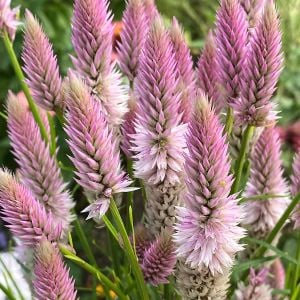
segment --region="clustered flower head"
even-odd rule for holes
[[[89,194],[92,204],[83,211],[89,212],[88,218],[96,217],[101,218],[106,212],[109,207],[111,197],[117,193],[135,190],[133,187],[129,187],[132,182],[127,177],[125,173],[121,168],[120,154],[117,148],[117,139],[113,132],[109,127],[105,116],[102,111],[101,103],[91,96],[87,87],[81,79],[71,72],[69,74],[69,89],[66,96],[67,108],[66,121],[67,119],[66,131],[69,138],[68,143],[73,154],[72,161],[76,168],[77,181],[85,190]]]
[[[281,159],[280,142],[278,133],[274,127],[270,127],[265,129],[258,140],[251,155],[251,164],[250,177],[246,187],[244,197],[249,198],[261,195],[270,195],[270,198],[266,200],[258,199],[255,201],[248,201],[245,205],[245,218],[243,222],[248,227],[251,234],[258,238],[265,238],[266,236],[273,228],[278,221],[288,204],[288,189],[287,184],[283,176],[283,169],[281,163]]]
[[[16,31],[18,26],[20,23],[17,19],[19,12],[19,7],[18,7],[11,9],[10,4],[11,4],[11,0],[0,0],[0,34],[2,34],[6,31],[12,41],[13,39],[14,41]]]
[[[279,19],[276,10],[275,5],[273,1],[269,1],[265,7],[263,15],[259,23],[255,28],[250,41],[248,60],[243,77],[244,79],[241,90],[241,96],[239,101],[235,102],[234,109],[236,113],[237,122],[241,124],[247,124],[255,126],[264,126],[269,125],[275,122],[277,118],[274,103],[270,101],[276,89],[277,82],[282,69],[283,57],[281,50],[281,35],[279,27]]]
[[[232,177],[230,173],[230,165],[226,138],[223,134],[223,128],[205,96],[201,95],[197,100],[193,118],[190,123],[187,138],[187,146],[189,151],[185,158],[185,164],[187,192],[184,199],[185,207],[178,208],[178,220],[176,224],[174,237],[177,247],[176,251],[179,257],[183,258],[186,264],[199,269],[208,268],[212,274],[221,273],[232,266],[234,254],[243,249],[238,240],[244,236],[244,230],[239,225],[243,215],[235,195],[229,195],[232,184]]]
[[[34,270],[34,279],[33,283],[34,289],[34,293],[37,300],[42,300],[46,299],[51,300],[55,300],[59,299],[64,300],[73,300],[77,299],[76,294],[77,294],[74,287],[75,284],[73,279],[70,277],[68,268],[65,265],[57,247],[46,239],[43,239],[37,247],[36,250],[36,256]]]
[[[50,153],[50,148],[42,138],[38,127],[34,120],[33,116],[29,109],[28,105],[22,94],[15,96],[13,93],[9,92],[7,103],[8,117],[8,132],[14,155],[19,165],[19,169],[20,179],[23,184],[30,189],[35,198],[40,201],[47,211],[52,213],[52,217],[58,223],[62,223],[64,233],[67,234],[70,228],[70,224],[73,219],[71,211],[74,204],[63,180],[59,168],[55,159]],[[45,119],[45,112],[40,110],[44,120],[48,123]]]
[[[17,180],[12,174],[5,170],[0,170],[0,214],[2,218],[7,224],[7,226],[13,234],[14,234],[22,241],[24,245],[33,246],[37,244],[44,237],[51,241],[57,241],[61,239],[62,235],[62,225],[55,222],[51,213],[47,213],[43,205],[35,199],[30,190],[20,183]]]

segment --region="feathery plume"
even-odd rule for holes
[[[74,280],[70,276],[69,271],[65,265],[57,247],[55,246],[45,239],[43,239],[37,247],[36,250],[36,260],[34,268],[34,273],[35,277],[33,283],[34,288],[35,296],[37,300],[42,300],[46,299],[51,300],[55,300],[59,299],[64,300],[76,300],[76,293],[74,285]]]
[[[202,89],[203,92],[207,95],[209,100],[213,105],[215,109],[216,113],[220,113],[224,105],[220,98],[219,89],[220,87],[218,83],[218,72],[217,51],[214,34],[210,31],[206,40],[205,46],[198,62],[197,71],[198,86]]]
[[[26,10],[25,19],[25,34],[22,58],[25,64],[23,69],[27,76],[27,81],[26,81],[30,88],[34,99],[37,103],[39,105],[46,110],[53,111],[57,108],[63,108],[61,93],[61,87],[62,81],[60,76],[56,57],[53,51],[52,45],[43,30],[37,19],[33,16],[29,10]]]
[[[149,248],[145,251],[143,261],[141,265],[142,270],[146,281],[155,286],[168,283],[167,277],[173,272],[176,262],[176,258],[174,246],[172,241],[170,232],[162,232],[160,236],[151,244]]]
[[[103,110],[107,116],[110,125],[119,126],[122,122],[124,115],[127,111],[127,101],[128,101],[126,88],[122,85],[120,72],[116,71],[112,59],[112,50],[113,34],[112,15],[108,8],[108,0],[75,0],[74,9],[74,14],[72,24],[72,41],[76,56],[71,58],[77,72],[85,79],[92,92],[101,103]]]
[[[63,231],[66,236],[73,218],[71,210],[74,206],[73,202],[60,173],[60,170],[54,157],[51,156],[49,146],[43,141],[38,127],[34,120],[33,116],[28,107],[26,99],[20,95],[16,96],[10,92],[8,96],[7,106],[8,114],[8,128],[9,136],[15,158],[19,165],[19,170],[22,183],[31,190],[35,198],[41,202],[45,207],[47,211],[52,213],[52,217],[59,223],[62,223]]]
[[[84,212],[89,212],[88,218],[96,217],[101,218],[106,212],[109,207],[111,197],[117,193],[131,191],[137,189],[129,186],[132,182],[127,177],[121,168],[120,154],[116,146],[117,140],[113,133],[109,128],[101,107],[101,103],[95,100],[90,94],[87,87],[77,76],[70,72],[69,75],[69,90],[66,98],[68,111],[66,116],[67,124],[65,130],[69,138],[68,143],[73,154],[72,160],[77,170],[77,181],[85,190],[89,194],[92,204],[85,209]]]
[[[175,226],[174,240],[177,246],[176,251],[179,257],[185,259],[185,263],[192,268],[208,268],[212,275],[217,273],[221,273],[231,267],[233,263],[234,255],[243,248],[238,242],[244,235],[244,229],[238,226],[242,218],[243,214],[239,206],[235,195],[229,195],[232,184],[232,177],[230,174],[230,166],[226,136],[223,135],[223,128],[205,96],[202,95],[197,99],[194,116],[189,125],[189,130],[187,136],[187,145],[190,153],[186,154],[185,164],[187,192],[185,196],[185,207],[178,208],[178,220]]]
[[[11,4],[11,0],[0,0],[0,34],[2,34],[6,31],[8,35],[12,41],[14,40],[16,31],[18,26],[21,22],[17,21],[17,17],[19,13],[19,7],[14,7],[16,8],[11,9],[10,4]]]
[[[244,9],[248,18],[249,26],[250,28],[254,28],[257,24],[258,23],[262,13],[266,0],[240,0],[241,5]]]
[[[179,24],[176,18],[174,16],[170,30],[170,35],[173,46],[175,60],[176,64],[178,84],[178,90],[181,94],[181,99],[180,103],[179,112],[182,113],[182,123],[188,123],[190,119],[192,111],[193,103],[195,96],[196,92],[195,79],[195,75],[193,67],[193,62],[191,54],[185,39],[182,27]]]
[[[7,226],[13,234],[15,234],[24,243],[22,244],[32,246],[40,241],[43,236],[50,241],[58,241],[61,237],[61,224],[55,224],[54,220],[51,213],[47,213],[43,206],[35,199],[29,189],[17,182],[14,176],[7,171],[2,169],[0,172],[0,198],[1,218],[8,224]]]
[[[298,152],[295,156],[293,162],[292,168],[291,185],[291,193],[294,197],[295,196],[299,193],[300,193],[300,152]],[[296,229],[300,228],[300,204],[298,204],[295,209],[292,216],[292,220],[295,222],[294,227]]]
[[[217,14],[216,31],[216,43],[218,51],[217,60],[218,58],[219,80],[220,84],[222,87],[222,96],[225,100],[224,105],[231,105],[236,102],[240,95],[243,77],[242,74],[247,62],[247,49],[248,35],[247,37],[248,25],[246,15],[238,0],[221,0],[221,6]]]
[[[255,273],[255,270],[251,268],[250,271],[249,282],[247,286],[242,282],[238,284],[238,290],[235,291],[235,299],[238,300],[255,300],[257,299],[272,300],[272,290],[270,286],[266,283],[269,270],[266,268],[264,268],[257,273]]]
[[[283,56],[281,50],[281,35],[279,27],[279,21],[274,2],[269,0],[261,20],[252,35],[250,42],[250,46],[249,61],[244,76],[245,80],[243,81],[241,97],[235,104],[234,108],[236,112],[237,121],[241,124],[248,124],[256,126],[265,126],[274,123],[276,119],[275,104],[270,100],[276,89],[276,85],[282,68]]]
[[[147,21],[145,13],[145,8],[142,0],[128,0],[125,12],[124,13],[122,21],[123,21],[123,28],[120,36],[121,40],[118,46],[118,54],[119,64],[122,71],[128,78],[132,83],[136,76],[139,62],[139,58],[140,54],[145,42],[148,30]]]
[[[243,222],[249,229],[250,234],[258,238],[265,238],[267,234],[271,231],[278,221],[286,207],[288,203],[287,197],[278,197],[278,195],[288,195],[288,189],[287,184],[283,177],[283,169],[281,165],[281,159],[280,142],[278,133],[274,127],[265,128],[258,140],[250,157],[251,163],[250,177],[245,190],[245,197],[250,197],[268,194],[269,195],[273,195],[276,197],[265,200],[260,199],[256,201],[248,201],[245,205],[245,217]]]

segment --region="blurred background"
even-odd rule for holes
[[[285,67],[282,74],[277,92],[275,96],[278,104],[278,108],[281,112],[279,123],[279,128],[284,144],[284,150],[283,155],[287,173],[289,174],[291,158],[294,151],[300,149],[300,0],[276,0],[281,19],[285,60]],[[41,21],[53,45],[58,58],[61,71],[64,76],[71,63],[69,56],[72,51],[70,37],[71,33],[70,22],[72,15],[72,0],[12,0],[12,6],[21,5],[21,17],[25,7],[31,10]],[[157,6],[168,23],[174,15],[183,24],[188,42],[196,63],[203,45],[205,37],[209,29],[213,27],[218,0],[157,0]],[[0,41],[0,102],[1,112],[4,108],[5,99],[8,89],[19,92],[19,84],[15,76],[1,40]],[[6,131],[6,122],[0,117],[0,164],[13,170],[16,166],[12,157]],[[116,22],[120,21],[125,5],[125,0],[111,0],[111,8],[114,14]],[[14,45],[17,54],[20,55],[22,44],[22,30],[18,31]],[[0,223],[0,250],[7,247],[7,239],[2,236],[8,232],[2,232]],[[89,278],[80,278],[81,272],[73,267],[73,272],[77,278],[77,282],[83,282]],[[290,249],[288,238],[282,248]],[[117,35],[121,24],[117,22]],[[88,222],[86,226],[93,226],[92,222]],[[92,235],[99,235],[99,230]],[[76,209],[80,212],[80,206]],[[293,243],[293,238],[290,242]]]

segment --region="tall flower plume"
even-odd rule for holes
[[[17,20],[17,16],[19,13],[19,7],[18,7],[11,9],[10,4],[11,4],[11,0],[0,0],[0,34],[1,34],[5,31],[7,32],[11,40],[14,40],[16,31],[18,26],[21,23]]]
[[[173,243],[171,239],[171,234],[168,232],[162,232],[160,236],[153,242],[145,252],[141,266],[144,276],[146,281],[156,286],[160,284],[165,284],[169,282],[167,278],[173,271],[175,266],[176,260],[175,249]]]
[[[225,100],[225,105],[227,104],[231,105],[236,102],[240,95],[243,77],[242,75],[247,61],[247,48],[248,36],[247,38],[248,25],[245,13],[238,0],[221,0],[221,6],[217,14],[216,33],[216,43],[218,50],[218,55],[217,55],[219,71],[219,81],[222,87],[222,96]]]
[[[73,155],[72,160],[77,170],[76,174],[78,183],[82,186],[89,195],[92,204],[83,211],[89,212],[88,218],[94,217],[101,218],[105,213],[109,207],[111,197],[117,193],[134,190],[135,188],[129,186],[131,182],[121,168],[120,154],[117,148],[117,140],[112,131],[108,126],[106,119],[102,111],[101,103],[97,101],[91,96],[87,87],[77,76],[70,72],[69,75],[69,90],[66,98],[68,111],[66,116],[67,124],[65,129],[69,138],[68,142]]]
[[[113,125],[120,125],[127,110],[127,92],[121,82],[121,76],[115,69],[112,59],[112,48],[113,34],[112,15],[108,8],[108,0],[75,0],[74,9],[74,14],[72,24],[72,41],[76,56],[72,58],[75,68],[86,81],[96,98],[101,102],[103,110],[107,116],[109,123]]]
[[[235,195],[229,195],[232,184],[232,177],[230,174],[230,165],[226,138],[223,134],[223,128],[205,96],[200,95],[195,108],[194,116],[189,125],[189,130],[187,136],[187,144],[189,152],[186,156],[185,164],[187,192],[185,196],[185,206],[178,209],[178,220],[175,226],[175,230],[174,239],[177,246],[176,253],[192,268],[205,269],[209,269],[212,275],[223,272],[232,266],[234,255],[243,248],[238,242],[244,235],[244,230],[238,226],[241,220],[243,214],[239,206]]]
[[[271,231],[278,221],[286,207],[288,202],[286,197],[283,195],[288,195],[288,188],[283,176],[283,170],[280,157],[281,153],[280,148],[280,142],[278,133],[274,127],[270,127],[265,129],[258,140],[251,156],[251,167],[249,180],[245,190],[245,197],[251,197],[263,194],[276,195],[276,197],[265,200],[249,201],[245,204],[245,216],[244,223],[249,229],[250,234],[258,238],[265,238],[267,234]],[[279,194],[284,196],[282,197],[278,197]]]
[[[151,29],[143,51],[141,57],[139,70],[136,82],[137,107],[135,127],[135,133],[132,138],[134,157],[135,161],[134,163],[135,175],[145,181],[147,193],[146,219],[150,229],[155,234],[159,233],[162,227],[171,227],[175,219],[175,207],[178,203],[181,190],[181,182],[183,158],[183,152],[185,148],[185,136],[186,126],[180,123],[182,115],[179,113],[180,101],[180,95],[177,90],[176,67],[171,41],[162,23],[162,19],[157,18]]]
[[[13,234],[14,234],[26,245],[32,246],[35,245],[44,237],[51,241],[56,241],[60,239],[62,235],[61,232],[61,224],[56,224],[51,214],[46,212],[45,208],[33,197],[31,191],[17,181],[14,176],[7,171],[3,170],[0,170],[0,204],[1,212],[0,210],[1,218],[8,224],[7,226]]]
[[[42,300],[46,299],[51,300],[55,300],[59,299],[64,300],[76,300],[76,293],[74,285],[74,280],[70,277],[69,272],[63,261],[62,257],[58,250],[56,246],[55,246],[45,239],[43,239],[37,247],[36,250],[36,259],[34,269],[34,273],[35,277],[33,283],[35,296],[37,300]]]
[[[60,173],[60,170],[54,157],[50,155],[50,148],[41,137],[39,129],[34,120],[33,116],[28,107],[26,99],[21,96],[16,96],[10,92],[8,98],[7,104],[8,116],[8,128],[9,136],[13,150],[14,155],[19,165],[19,169],[22,183],[31,190],[35,198],[41,202],[45,207],[47,211],[52,213],[53,218],[59,223],[62,223],[64,233],[67,234],[69,229],[70,224],[73,219],[71,210],[74,206],[73,202]]]
[[[215,109],[216,113],[220,113],[224,105],[220,98],[219,89],[220,87],[218,83],[218,68],[217,55],[217,51],[214,34],[210,31],[206,40],[205,46],[198,62],[197,71],[197,75],[198,85],[202,90],[207,95],[209,100],[213,105]]]
[[[245,79],[242,88],[242,94],[240,99],[234,106],[238,121],[242,124],[248,124],[256,126],[264,126],[275,122],[276,118],[275,105],[270,100],[276,89],[276,85],[282,68],[283,56],[281,50],[281,35],[279,27],[279,21],[274,2],[270,0],[266,5],[263,16],[252,35],[250,42],[250,46],[249,61],[247,65],[247,70],[244,75]]]
[[[248,20],[250,28],[254,28],[257,24],[258,23],[262,13],[266,0],[240,0],[241,5],[244,9],[248,17]]]
[[[170,29],[170,36],[172,41],[175,57],[177,67],[178,89],[181,94],[181,99],[180,103],[179,112],[182,113],[182,119],[183,123],[188,123],[190,119],[192,111],[193,103],[195,96],[196,91],[195,82],[196,84],[192,57],[189,49],[184,37],[183,29],[179,24],[176,18],[174,18]]]
[[[31,90],[34,99],[37,103],[39,105],[46,110],[53,111],[57,108],[62,108],[63,106],[61,94],[61,86],[62,82],[60,76],[56,57],[54,54],[52,46],[48,38],[45,34],[40,24],[31,13],[28,9],[26,13],[25,34],[22,58],[24,62],[24,70],[27,76],[27,82]]]
[[[148,30],[147,17],[145,13],[145,9],[144,5],[143,0],[128,0],[125,12],[124,13],[122,21],[123,21],[123,27],[120,38],[121,38],[118,49],[118,56],[120,67],[122,71],[129,79],[132,83],[136,76],[139,62],[139,58],[140,54],[145,42]]]
[[[291,193],[294,197],[295,196],[299,193],[300,193],[300,152],[298,152],[294,158],[292,170],[293,168],[293,170],[291,178]],[[297,229],[300,228],[300,203],[295,209],[294,214],[293,212],[292,218],[295,223],[294,227]]]

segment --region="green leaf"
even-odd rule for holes
[[[277,258],[277,256],[266,256],[268,257],[264,257],[250,260],[246,262],[240,263],[232,268],[232,272],[240,272],[245,271],[253,267],[253,268],[261,265],[269,261],[271,261]]]

